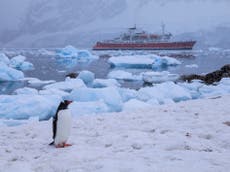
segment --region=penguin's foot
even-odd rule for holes
[[[68,147],[73,145],[72,144],[68,144],[66,143],[65,142],[64,147]]]
[[[56,148],[62,148],[72,146],[71,144],[63,143],[61,144],[55,145]]]

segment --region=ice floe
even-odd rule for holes
[[[20,88],[15,90],[14,93],[19,95],[23,94],[30,95],[34,95],[38,94],[38,90],[33,88],[27,87],[23,87],[25,88]]]
[[[146,72],[142,73],[142,77],[144,82],[149,83],[158,83],[168,81],[176,81],[179,77],[179,75],[177,74],[171,74],[171,73],[167,71],[162,71],[164,72]]]
[[[111,86],[119,87],[122,85],[115,79],[94,79],[93,84],[92,82],[92,87],[94,88],[113,87]]]
[[[190,68],[198,68],[198,65],[196,64],[191,64],[189,65],[185,65],[185,67]]]
[[[51,84],[57,82],[55,80],[51,80],[43,81],[37,78],[27,78],[29,77],[22,79],[26,81],[27,81],[29,85],[29,86],[36,87],[40,87],[44,85]]]
[[[138,55],[120,56],[116,56],[112,57],[108,60],[111,65],[112,66],[116,67],[135,68],[151,68],[156,69],[161,68],[165,68],[169,66],[174,66],[179,65],[182,63],[174,58],[173,58],[166,56],[159,56],[154,54],[150,54],[148,55]]]
[[[142,55],[138,56],[121,56],[113,57],[109,58],[108,62],[113,66],[118,67],[135,68],[152,68],[153,60],[150,56],[147,56]]]
[[[112,79],[125,80],[131,80],[129,81],[134,80],[142,80],[142,76],[140,75],[135,75],[129,72],[122,70],[113,70],[115,71],[111,71],[108,75],[108,78]]]

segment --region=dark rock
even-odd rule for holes
[[[215,71],[211,73],[206,74],[203,81],[208,84],[211,84],[215,82],[219,82],[222,78],[223,72],[220,70],[216,70],[218,71]]]
[[[180,79],[184,81],[186,81],[190,82],[195,79],[201,80],[207,84],[213,84],[214,82],[218,82],[223,78],[230,77],[230,64],[228,64],[224,66],[219,70],[217,70],[213,72],[209,73],[205,75],[198,75],[194,74],[190,75],[182,75]]]
[[[221,68],[221,72],[222,71],[225,73],[230,73],[230,64],[228,64],[224,66]]]
[[[80,74],[76,73],[70,73],[65,76],[67,77],[74,78],[78,78],[76,77]]]

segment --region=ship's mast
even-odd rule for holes
[[[163,23],[161,24],[162,30],[162,35],[165,35],[165,24]]]

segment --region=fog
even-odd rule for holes
[[[121,29],[127,28],[135,24],[149,31],[159,31],[162,22],[166,24],[167,30],[175,34],[180,34],[186,32],[197,32],[201,30],[211,31],[218,27],[230,27],[230,0],[0,0],[0,20],[1,24],[0,31],[0,46],[4,47],[27,46],[39,47],[44,46],[58,46],[74,42],[79,45],[79,39],[85,38],[81,43],[89,44],[89,40],[94,40],[104,33],[113,33],[120,32]]]

